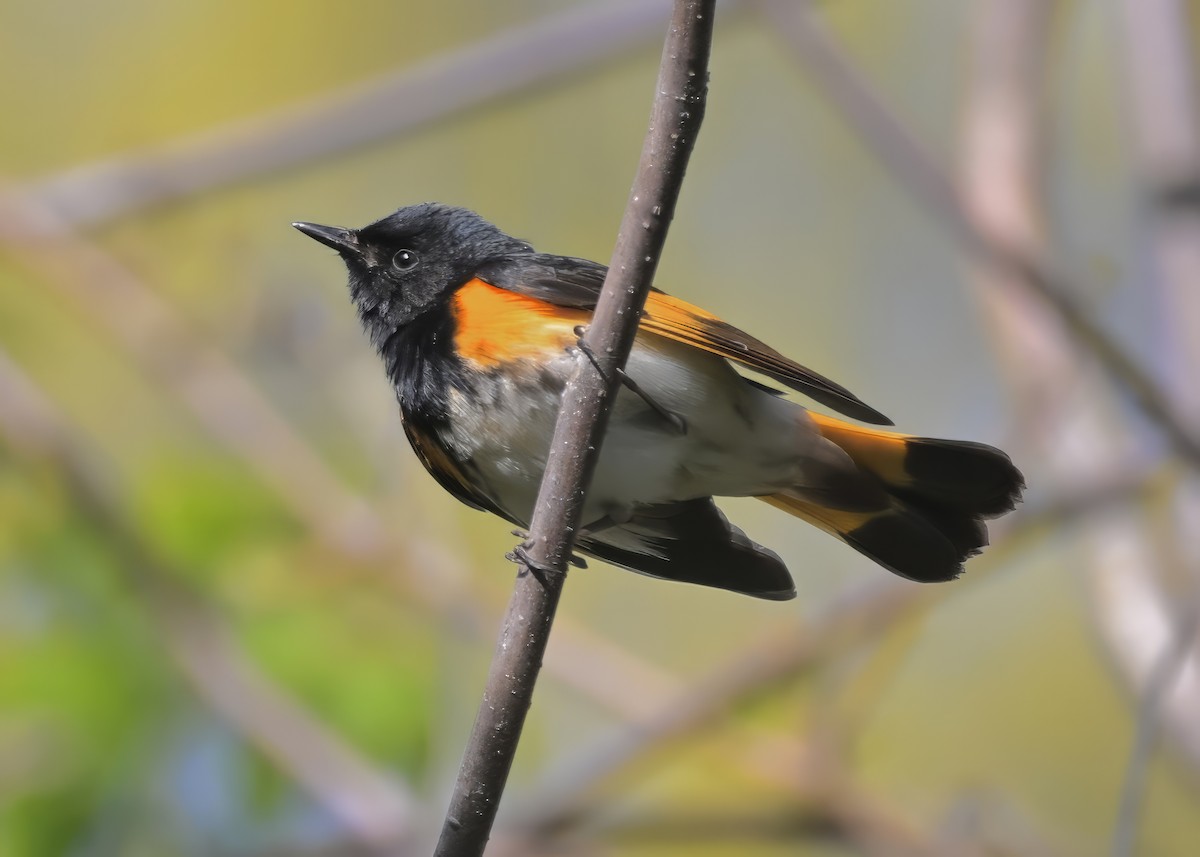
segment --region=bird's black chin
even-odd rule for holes
[[[363,249],[355,230],[304,222],[293,222],[293,227],[311,238],[336,250],[344,256],[355,258],[361,258]]]

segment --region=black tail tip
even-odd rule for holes
[[[985,518],[992,518],[1012,511],[1021,499],[1026,483],[1023,475],[1007,454],[997,448],[980,443],[923,438],[907,439],[904,467],[913,482],[896,492],[902,495],[913,495],[942,503]]]
[[[917,582],[944,582],[958,578],[964,572],[964,563],[981,552],[990,542],[983,514],[975,509],[951,506],[917,497],[896,498],[891,509],[876,516],[843,536],[849,544],[895,574]]]

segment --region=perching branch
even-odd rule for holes
[[[594,316],[583,342],[595,359],[580,358],[565,392],[531,526],[527,562],[521,564],[484,691],[484,697],[467,746],[437,849],[437,857],[483,854],[524,724],[564,580],[567,564],[581,520],[586,490],[597,460],[611,404],[637,330],[637,322],[658,263],[705,106],[709,57],[716,0],[676,0],[665,43],[650,121],[636,177]]]

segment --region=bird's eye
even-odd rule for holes
[[[410,270],[418,264],[419,260],[418,256],[413,251],[406,249],[401,249],[392,256],[392,265],[396,270],[405,271]]]

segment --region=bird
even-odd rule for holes
[[[713,497],[756,497],[821,529],[897,575],[918,582],[944,582],[960,576],[964,562],[989,543],[985,521],[1013,510],[1026,483],[1006,453],[981,443],[912,436],[880,428],[893,423],[854,394],[718,317],[655,288],[650,290],[585,501],[575,551],[650,577],[709,586],[770,600],[793,599],[797,589],[784,561],[727,520]],[[412,204],[357,230],[296,221],[295,229],[338,252],[347,269],[350,299],[396,393],[404,432],[416,456],[440,486],[466,505],[492,513],[520,528],[529,527],[566,381],[580,356],[580,332],[589,322],[608,268],[586,259],[542,253],[468,209],[437,203]],[[799,393],[848,420],[802,407],[774,385]]]

